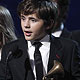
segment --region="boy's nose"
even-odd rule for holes
[[[30,28],[30,26],[29,21],[26,21],[24,25],[25,28]]]

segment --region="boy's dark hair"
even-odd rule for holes
[[[61,22],[65,23],[67,15],[68,15],[69,6],[70,2],[70,0],[51,0],[54,1],[57,3],[59,11],[59,15],[57,19],[57,23],[56,28],[55,30],[59,28],[61,23]],[[53,32],[54,32],[54,31],[53,30]]]
[[[51,25],[51,21],[53,20],[55,24],[56,19],[58,15],[58,13],[57,4],[55,2],[47,0],[23,0],[18,6],[17,10],[18,12],[19,18],[21,15],[22,14],[27,15],[35,13],[37,14],[37,17],[44,20],[45,24],[45,25],[49,26],[47,25]]]
[[[58,6],[59,4],[60,14],[60,18],[61,18],[63,22],[65,22],[68,11],[69,7],[69,2],[71,1],[67,0],[57,0]]]

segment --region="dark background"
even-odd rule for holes
[[[70,30],[75,30],[80,29],[80,8],[79,10],[80,6],[80,0],[70,0],[70,5],[69,10],[68,17],[66,21],[66,26],[68,29],[68,30],[72,31]],[[22,0],[0,0],[0,5],[2,5],[9,9],[10,12],[13,18],[16,30],[16,34],[18,35],[22,33],[20,26],[20,20],[17,14],[17,7],[18,3]]]

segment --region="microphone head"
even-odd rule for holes
[[[20,58],[18,57],[22,56],[22,50],[17,47],[16,46],[15,50],[12,51],[12,54],[14,58]]]
[[[12,47],[9,51],[7,57],[7,59],[8,57],[10,61],[12,58],[18,58],[22,56],[22,50],[17,47],[19,46],[14,46],[16,47]]]

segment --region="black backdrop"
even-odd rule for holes
[[[80,8],[79,10],[80,6],[80,0],[71,0],[70,2],[70,6],[67,20],[66,21],[66,26],[69,30],[73,30],[80,29]],[[16,11],[18,3],[22,0],[0,0],[0,5],[2,5],[8,8],[11,13],[11,14],[13,18],[16,29],[16,31],[17,35],[22,33],[20,26],[20,21],[17,14],[17,9]]]

